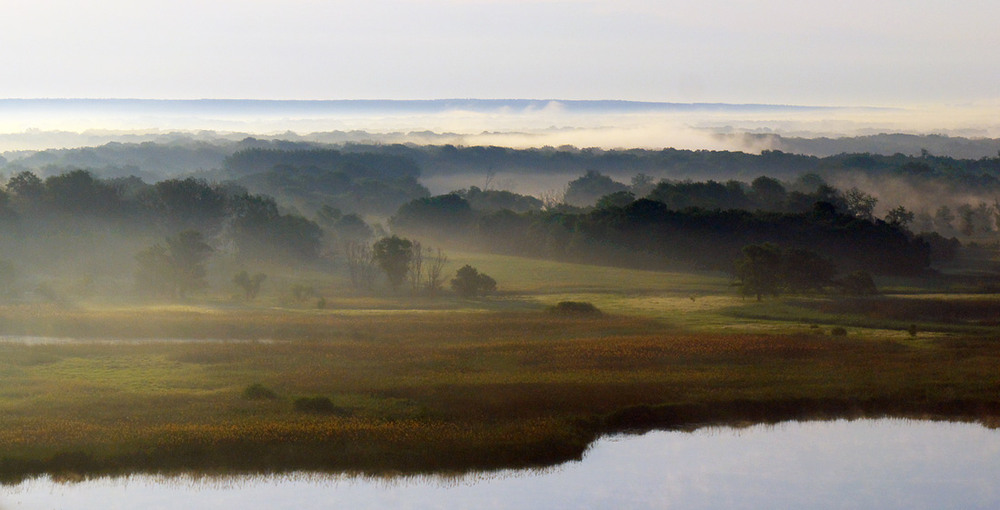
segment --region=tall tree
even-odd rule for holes
[[[741,283],[741,293],[745,296],[755,294],[757,301],[761,301],[763,295],[777,296],[780,292],[782,281],[781,275],[782,269],[782,257],[779,247],[770,243],[757,244],[745,246],[742,250],[742,254],[735,264],[736,275]]]
[[[206,260],[213,250],[204,240],[200,232],[192,230],[187,230],[166,239],[170,259],[173,269],[175,283],[178,295],[183,298],[188,292],[206,287],[207,283],[206,278],[207,273],[204,265]]]
[[[185,298],[188,292],[207,287],[206,272],[204,264],[212,249],[203,239],[200,232],[188,230],[166,239],[166,247],[158,243],[136,254],[137,269],[135,275],[136,286],[141,290],[159,295]]]
[[[376,242],[373,247],[373,256],[379,266],[385,273],[393,290],[397,290],[406,277],[413,255],[413,246],[412,241],[395,236],[385,237]]]

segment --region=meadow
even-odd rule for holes
[[[500,282],[498,295],[468,301],[449,295],[434,298],[399,295],[354,296],[336,279],[315,282],[328,303],[324,309],[283,298],[286,287],[302,275],[274,275],[258,303],[249,304],[207,294],[183,304],[81,302],[40,305],[10,304],[0,307],[0,474],[6,482],[45,472],[67,477],[106,473],[199,471],[204,472],[351,471],[371,473],[453,471],[545,465],[580,457],[590,442],[605,432],[832,417],[891,416],[975,420],[994,425],[1000,417],[1000,346],[996,319],[1000,301],[996,295],[926,292],[910,287],[907,293],[863,299],[798,296],[756,302],[739,298],[724,274],[639,271],[475,254],[456,254],[452,265],[472,264]],[[562,301],[592,302],[602,314],[553,314],[546,308]]]

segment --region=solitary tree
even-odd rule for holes
[[[843,277],[837,281],[845,294],[856,296],[866,296],[878,294],[878,290],[871,275],[867,271],[859,270],[851,273]]]
[[[154,294],[185,297],[188,292],[207,286],[204,263],[213,249],[204,242],[200,231],[184,231],[177,235],[166,239],[167,246],[156,244],[138,253],[135,258],[138,265],[135,276],[137,288]]]
[[[743,247],[741,256],[735,263],[736,276],[742,284],[741,291],[744,296],[755,294],[757,301],[761,301],[763,295],[769,295],[776,296],[780,293],[782,280],[781,276],[782,266],[782,258],[780,250],[776,245],[769,243],[750,245]]]
[[[204,264],[212,249],[204,240],[200,231],[188,230],[182,232],[175,236],[166,239],[170,259],[173,266],[175,283],[178,295],[183,298],[187,292],[207,287],[206,277],[207,273]]]
[[[863,219],[871,220],[874,218],[873,214],[874,208],[878,201],[878,199],[872,195],[863,192],[856,187],[853,187],[843,194],[849,212],[856,217]]]
[[[913,212],[907,210],[904,206],[901,205],[888,211],[885,217],[885,221],[890,224],[905,229],[914,220],[915,216]]]
[[[405,279],[413,256],[413,246],[412,241],[395,236],[385,237],[376,242],[373,247],[373,256],[378,265],[386,274],[392,289],[396,291]]]
[[[351,283],[356,290],[372,290],[377,276],[377,270],[376,263],[371,245],[363,242],[351,241],[344,246],[344,253],[349,272]]]
[[[429,247],[425,249],[425,258],[428,262],[427,277],[427,281],[426,288],[431,294],[435,294],[441,289],[444,278],[444,274],[443,269],[448,260],[446,256],[439,247],[433,253]]]

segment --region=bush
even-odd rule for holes
[[[299,412],[314,414],[327,414],[340,416],[344,416],[348,414],[345,410],[334,405],[328,397],[316,396],[318,397],[305,397],[299,398],[294,401],[294,409]]]
[[[547,308],[547,312],[556,314],[567,315],[602,315],[601,311],[591,303],[587,302],[563,301]]]
[[[273,391],[259,383],[255,383],[246,387],[243,391],[243,397],[252,400],[271,400],[277,398],[277,394]]]
[[[836,336],[845,336],[847,335],[847,331],[845,328],[841,327],[835,327],[831,329],[831,335]]]
[[[466,264],[457,271],[455,278],[451,280],[451,284],[454,291],[463,298],[474,298],[478,296],[490,294],[496,291],[497,282],[491,277]]]
[[[858,270],[846,275],[836,282],[841,288],[844,294],[854,296],[871,296],[880,294],[871,275],[865,271]]]

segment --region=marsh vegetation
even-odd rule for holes
[[[725,276],[653,272],[456,253],[455,264],[472,262],[505,280],[504,293],[487,300],[448,299],[423,309],[405,297],[367,298],[331,297],[335,310],[218,305],[207,302],[182,306],[4,306],[0,318],[7,341],[0,343],[0,443],[4,447],[0,465],[7,481],[44,472],[104,473],[196,471],[269,472],[292,470],[429,472],[547,465],[578,457],[595,438],[607,432],[648,428],[683,428],[711,423],[760,422],[806,418],[896,415],[978,420],[993,424],[1000,411],[999,347],[991,335],[964,323],[923,321],[916,336],[908,333],[908,323],[932,302],[963,311],[970,320],[992,316],[991,297],[871,297],[861,312],[856,302],[820,297],[744,302],[733,293]],[[593,302],[606,313],[545,313],[546,307],[575,310]],[[28,335],[66,340],[19,343],[15,338]],[[850,329],[848,337],[832,334],[836,326]]]

